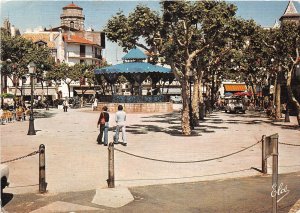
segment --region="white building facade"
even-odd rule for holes
[[[49,48],[56,63],[66,63],[70,66],[81,63],[99,65],[102,59],[102,50],[105,46],[105,35],[101,32],[97,32],[92,29],[84,30],[84,22],[85,18],[82,12],[82,8],[72,3],[64,7],[63,6],[63,11],[60,17],[61,21],[61,26],[49,29],[39,27],[33,30],[29,29],[21,36],[29,40],[38,45],[44,45]],[[41,82],[36,82],[34,92],[35,96],[45,96],[51,99],[65,98],[69,97],[68,85],[62,81],[58,84],[54,84],[54,82],[43,82],[43,86]],[[30,81],[28,75],[26,80],[19,79],[18,85],[24,90],[19,89],[16,95],[30,95]],[[86,85],[81,85],[79,81],[71,84],[70,93],[70,97],[72,97],[76,94],[75,90],[78,91],[78,87],[89,87]],[[8,79],[7,83],[8,93],[14,94],[14,85],[12,81]]]

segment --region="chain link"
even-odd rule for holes
[[[213,158],[200,160],[190,161],[175,161],[165,160],[157,159],[141,156],[134,154],[115,148],[114,149],[122,153],[133,156],[139,158],[155,161],[169,163],[197,163],[210,161],[219,159],[231,156],[235,154],[237,154],[246,150],[262,142],[262,140],[259,141],[252,145],[235,152],[222,156]]]
[[[39,153],[39,151],[35,151],[33,152],[28,154],[24,156],[19,157],[14,159],[1,162],[1,164],[5,163],[9,163],[15,161],[28,157],[33,156]]]
[[[291,144],[287,143],[279,142],[279,144],[291,146],[300,146],[299,144]]]

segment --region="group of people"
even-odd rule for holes
[[[98,144],[104,144],[104,146],[108,146],[108,132],[110,115],[109,115],[107,106],[105,106],[101,109],[103,110],[100,114],[97,125],[97,129],[100,125],[100,132],[97,139]],[[116,131],[114,137],[114,144],[118,144],[119,142],[119,134],[120,130],[122,131],[122,135],[123,143],[124,146],[127,146],[126,133],[126,114],[124,110],[123,112],[123,106],[119,104],[118,109],[118,110],[115,115],[116,129]],[[101,139],[104,138],[103,140]]]
[[[25,104],[18,104],[16,107],[11,110],[6,106],[2,106],[0,109],[0,123],[2,124],[15,121],[25,121],[26,119],[26,115],[28,112],[28,110]]]

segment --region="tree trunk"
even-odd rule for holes
[[[211,89],[211,88],[207,83],[206,85],[206,100],[204,104],[205,104],[205,111],[206,111],[205,115],[209,117],[212,112],[212,110],[210,106]]]
[[[43,85],[44,81],[41,81],[42,93],[41,99],[43,103],[44,99],[44,93],[45,95],[44,90],[44,86]]]
[[[70,84],[67,84],[68,88],[68,96],[70,99]]]
[[[292,69],[288,71],[287,82],[287,89],[289,101],[296,107],[297,113],[297,118],[298,124],[300,127],[300,105],[296,98],[295,97],[292,91],[291,84],[292,76],[293,66]],[[288,110],[288,109],[289,108],[285,109]]]
[[[199,116],[199,85],[198,77],[196,74],[194,78],[194,83],[192,102],[192,121],[194,125],[195,123],[195,126],[198,126]]]
[[[16,103],[17,105],[16,101],[16,97],[18,86],[19,78],[17,77],[14,83],[15,83],[14,95],[13,99],[14,103],[14,109],[16,109]]]
[[[277,75],[276,89],[275,94],[276,94],[275,97],[276,95],[275,104],[275,120],[278,121],[280,120],[281,116],[281,99],[280,101],[281,97],[281,87],[280,80],[278,78],[278,73]]]
[[[253,81],[252,80],[250,84],[251,86],[253,99],[254,101],[254,107],[258,106],[257,105],[257,102],[256,89],[255,89]]]
[[[199,118],[200,120],[204,120],[205,114],[204,102],[203,95],[203,88],[202,77],[198,79],[199,83]]]
[[[210,109],[212,110],[214,109],[215,99],[215,69],[213,69],[212,72],[212,81],[211,92],[210,96],[211,94],[210,105]]]
[[[183,78],[182,85],[182,114],[181,121],[182,131],[183,135],[190,135],[191,133],[190,123],[189,118],[190,120],[189,113],[189,97],[188,90],[189,92],[188,83],[188,77],[186,74]]]

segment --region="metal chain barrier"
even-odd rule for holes
[[[33,156],[39,153],[39,151],[35,151],[33,152],[28,154],[24,156],[19,157],[14,159],[1,162],[1,164],[6,163],[12,162],[15,161],[26,158],[27,157]]]
[[[299,144],[291,144],[287,143],[279,142],[279,144],[290,146],[300,146]]]
[[[252,145],[235,152],[222,156],[213,158],[200,160],[190,161],[175,161],[165,160],[157,159],[141,156],[134,154],[115,148],[113,149],[116,150],[122,153],[133,156],[135,157],[144,159],[149,160],[161,162],[172,163],[197,163],[210,161],[220,159],[234,155],[244,151],[262,142],[262,140],[259,141]]]

